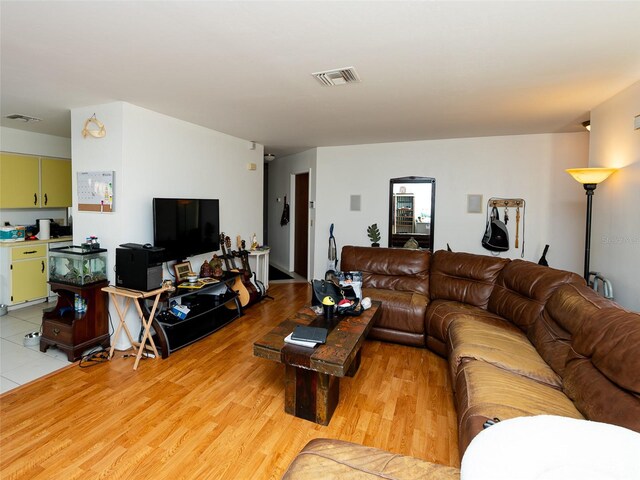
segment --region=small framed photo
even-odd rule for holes
[[[174,265],[175,277],[177,283],[187,280],[188,275],[191,271],[191,265],[189,261],[181,263],[177,263]]]

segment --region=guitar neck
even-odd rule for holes
[[[235,252],[231,251],[229,255],[232,267],[233,268],[231,269],[238,270],[238,268],[235,262]]]
[[[242,250],[239,252],[242,261],[243,269],[247,271],[250,275],[252,275],[251,268],[249,262],[248,255],[248,251],[246,250]]]
[[[223,232],[220,237],[220,244],[223,255],[222,256],[224,260],[225,265],[227,272],[231,271],[230,265],[228,260],[228,256],[227,252],[225,248],[225,236]]]

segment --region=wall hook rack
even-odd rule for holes
[[[488,206],[492,208],[495,207],[499,208],[503,207],[512,208],[518,208],[516,207],[524,208],[526,203],[524,199],[520,198],[503,198],[493,197],[488,200]]]
[[[522,243],[521,258],[524,258],[525,228],[525,220],[524,216],[526,204],[525,200],[521,198],[509,198],[491,197],[487,203],[487,211],[494,207],[499,208],[505,208],[505,225],[507,222],[507,217],[506,213],[509,208],[516,208],[515,237],[514,246],[517,250],[520,246],[520,221],[522,218]]]

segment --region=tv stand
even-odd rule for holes
[[[225,272],[225,276],[219,282],[204,286],[198,289],[184,288],[177,286],[174,291],[161,298],[159,306],[152,322],[152,335],[157,347],[161,349],[162,358],[167,358],[172,352],[191,344],[211,334],[242,315],[242,308],[238,299],[238,294],[229,287],[240,274],[233,272]],[[183,320],[170,313],[170,306],[174,301],[189,308],[189,312]],[[146,315],[150,314],[146,299],[139,299],[139,303]]]

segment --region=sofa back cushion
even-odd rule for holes
[[[602,309],[616,307],[615,302],[606,299],[585,285],[578,285],[570,284],[561,286],[554,292],[546,303],[542,314],[533,324],[528,332],[528,337],[544,360],[551,366],[556,373],[563,375],[568,353],[571,348],[571,341],[573,336],[587,319],[597,318]]]
[[[431,299],[451,300],[486,309],[496,280],[500,272],[509,261],[508,259],[467,253],[451,252],[444,250],[434,252],[432,259],[430,279],[430,287]]]
[[[429,298],[429,271],[431,256],[430,251],[387,248],[380,248],[349,246],[345,246],[342,250],[340,267],[342,271],[363,271],[363,287],[370,288],[405,291],[422,294]]]
[[[488,310],[511,321],[526,333],[531,326],[540,316],[547,300],[557,288],[567,283],[584,284],[584,279],[575,273],[555,269],[530,262],[516,259],[511,261],[501,270],[489,300]]]
[[[564,372],[564,392],[575,402],[576,406],[588,419],[622,426],[640,432],[640,314],[630,312],[618,307],[603,309],[586,319],[574,334],[571,342],[572,348],[569,353]]]

